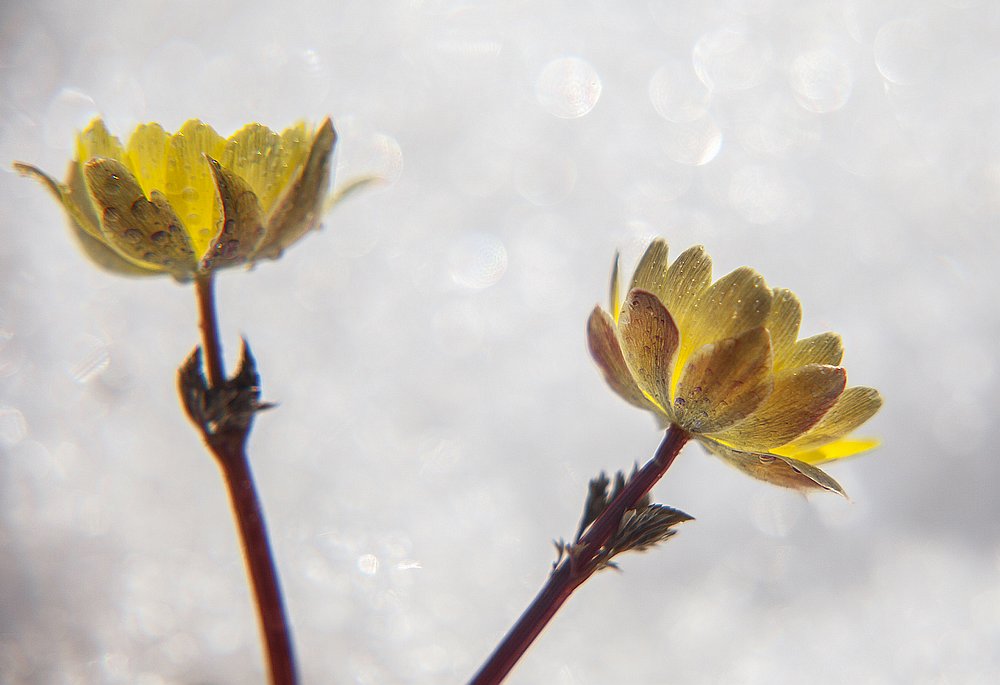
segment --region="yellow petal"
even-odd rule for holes
[[[117,137],[111,135],[108,131],[102,120],[98,118],[93,120],[84,131],[77,136],[77,161],[84,163],[95,158],[109,158],[123,162],[127,161],[125,151]]]
[[[634,272],[629,291],[638,289],[650,292],[657,296],[662,298],[668,267],[668,243],[662,239],[655,239],[647,248],[641,258]]]
[[[771,335],[773,352],[777,369],[778,360],[788,352],[796,341],[801,321],[801,305],[797,297],[789,290],[781,288],[772,290],[772,302],[766,325]]]
[[[846,382],[846,373],[843,368],[819,365],[809,365],[775,374],[773,390],[763,404],[746,419],[726,430],[710,436],[738,449],[750,451],[766,451],[785,444],[801,435],[823,418],[843,393]]]
[[[882,405],[882,398],[876,389],[864,387],[853,387],[845,390],[830,410],[825,414],[821,420],[806,433],[786,447],[795,452],[807,450],[832,442],[846,435],[859,427],[874,415]]]
[[[167,161],[167,148],[170,137],[159,124],[152,123],[138,126],[129,139],[127,153],[129,165],[145,195],[148,199],[154,190],[164,193],[167,191],[166,167]]]
[[[848,439],[844,438],[815,448],[796,452],[788,456],[812,465],[819,465],[859,454],[877,447],[880,443],[878,439],[868,438]],[[786,448],[781,448],[775,452],[784,452]]]
[[[733,449],[707,439],[699,439],[709,451],[743,472],[755,478],[777,485],[802,491],[821,489],[837,493],[846,497],[846,493],[836,480],[815,466],[798,460],[773,454],[741,451]]]
[[[712,262],[702,246],[695,246],[685,251],[669,266],[660,299],[668,309],[682,331],[688,327],[691,314],[702,294],[711,285]]]
[[[654,402],[649,399],[638,386],[625,361],[614,323],[609,314],[596,306],[588,320],[587,340],[590,352],[608,384],[617,394],[630,403],[643,409],[659,412]]]
[[[682,335],[678,364],[686,364],[687,357],[706,344],[738,336],[746,331],[763,325],[769,313],[771,301],[771,293],[762,276],[749,267],[741,267],[721,278],[704,291],[687,314],[687,320],[680,324]]]
[[[167,271],[179,279],[189,278],[195,268],[195,257],[186,233],[181,227],[180,221],[163,196],[155,191],[150,201],[146,199],[139,184],[124,164],[115,160],[100,158],[87,162],[84,168],[85,179],[96,207],[102,218],[101,229],[107,243],[127,259],[142,267]]]
[[[190,241],[196,255],[200,257],[206,253],[210,243],[219,231],[221,219],[221,207],[217,197],[214,179],[205,156],[219,160],[226,142],[211,127],[197,120],[189,120],[168,140],[165,173],[164,194],[190,236]]]
[[[610,290],[609,294],[610,306],[609,310],[614,321],[617,323],[619,319],[621,307],[620,296],[620,284],[619,267],[620,255],[616,250],[614,259],[610,284]]]
[[[678,330],[670,314],[655,295],[647,291],[635,289],[628,294],[618,326],[623,355],[633,377],[643,392],[652,398],[664,409],[671,407],[669,392],[673,365],[679,340]]]
[[[222,207],[223,218],[222,227],[200,264],[201,271],[209,271],[245,263],[264,235],[264,214],[257,197],[247,184],[239,176],[223,168],[216,160],[209,158],[209,164],[215,180]]]
[[[706,345],[692,354],[680,376],[672,409],[675,421],[684,429],[694,433],[713,433],[724,429],[747,417],[762,404],[772,390],[771,353],[769,336],[765,328],[758,326],[734,338],[729,338]]]
[[[330,119],[326,119],[318,129],[310,147],[309,154],[299,174],[277,202],[267,219],[267,233],[253,258],[277,258],[285,249],[319,224],[321,207],[329,185],[332,152],[336,141],[336,133]]]
[[[790,348],[785,348],[780,356],[775,356],[775,370],[800,367],[809,364],[822,364],[834,366],[839,366],[843,356],[843,349],[841,337],[837,333],[828,332],[798,341]]]
[[[75,161],[70,164],[70,168],[67,185],[61,184],[40,170],[30,165],[19,163],[14,164],[15,169],[24,175],[33,177],[42,182],[62,204],[70,219],[71,228],[79,243],[89,258],[101,267],[113,272],[125,275],[151,275],[159,272],[155,270],[148,270],[129,261],[115,251],[106,241],[99,227],[99,222],[93,209],[79,170],[79,164]]]
[[[239,175],[256,194],[265,214],[270,211],[279,196],[287,187],[300,167],[309,149],[309,137],[304,122],[280,135],[259,124],[247,125],[227,140],[221,163],[223,167]]]

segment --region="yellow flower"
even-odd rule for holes
[[[70,164],[66,183],[60,183],[33,166],[16,163],[15,168],[42,181],[63,205],[87,254],[100,265],[115,272],[137,275],[168,274],[182,281],[223,268],[281,256],[282,251],[320,223],[331,175],[331,155],[337,136],[328,117],[314,130],[302,122],[278,134],[259,124],[248,124],[226,140],[205,123],[190,119],[172,136],[156,123],[137,126],[125,147],[97,118],[78,136],[76,160]]]
[[[883,400],[874,388],[846,387],[846,371],[839,366],[843,353],[840,337],[832,332],[797,340],[802,306],[792,291],[768,288],[761,274],[745,266],[711,283],[711,260],[700,245],[689,249],[668,266],[666,241],[655,240],[638,263],[625,302],[620,302],[617,257],[612,275],[610,313],[596,307],[588,321],[588,347],[612,389],[631,404],[653,412],[664,426],[674,425],[689,433],[711,452],[753,477],[795,489],[820,488],[843,493],[841,486],[816,465],[867,451],[878,444],[876,440],[845,438],[878,410]]]

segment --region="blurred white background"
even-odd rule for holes
[[[845,336],[850,383],[880,387],[887,406],[864,430],[885,440],[878,452],[829,468],[853,499],[799,496],[749,479],[689,445],[653,495],[697,517],[662,549],[621,559],[624,573],[604,572],[576,593],[512,675],[510,683],[991,683],[1000,667],[1000,461],[996,452],[1000,270],[1000,6],[990,0],[535,2],[408,1],[289,3],[185,0],[171,3],[65,2],[4,3],[0,13],[0,681],[7,683],[136,683],[147,685],[263,682],[257,630],[232,519],[217,469],[177,404],[175,369],[198,341],[192,290],[166,279],[127,280],[100,272],[76,249],[60,209],[41,187],[10,172],[10,160],[26,160],[62,177],[77,131],[99,112],[123,138],[138,123],[155,119],[173,131],[188,117],[201,117],[226,136],[250,120],[278,127],[331,114],[339,130],[338,179],[378,171],[391,183],[350,199],[280,261],[220,278],[221,321],[231,365],[242,333],[258,357],[266,398],[281,405],[258,420],[251,447],[307,683],[463,683],[541,587],[555,554],[550,541],[575,531],[589,477],[648,459],[660,440],[652,419],[607,390],[585,349],[584,322],[595,302],[604,302],[613,252],[621,247],[627,272],[650,236],[663,235],[675,250],[703,242],[715,259],[717,276],[746,263],[804,300],[804,335],[834,329]]]

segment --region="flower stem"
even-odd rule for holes
[[[503,680],[573,591],[589,578],[598,568],[595,562],[601,549],[616,532],[626,511],[634,507],[664,474],[691,435],[676,426],[670,426],[652,459],[629,481],[621,492],[594,522],[569,554],[551,574],[545,585],[468,685],[497,685]]]
[[[217,319],[214,290],[214,279],[212,274],[197,277],[195,282],[199,313],[199,326],[202,332],[206,371],[209,387],[214,388],[219,387],[225,381],[224,364]]]
[[[220,466],[240,533],[244,558],[254,591],[260,627],[266,649],[270,675],[269,682],[273,685],[294,685],[298,682],[290,631],[265,521],[246,452],[249,424],[245,428],[203,433],[206,443]],[[196,288],[207,378],[210,389],[216,389],[227,383],[218,328],[212,275],[196,279]]]

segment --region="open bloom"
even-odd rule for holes
[[[125,147],[109,133],[103,122],[96,118],[77,138],[77,158],[70,165],[66,182],[61,184],[32,165],[14,164],[18,170],[41,180],[63,205],[86,252],[100,265],[116,272],[137,275],[167,273],[182,281],[219,269],[279,256],[285,248],[319,225],[331,173],[331,156],[337,137],[329,118],[313,129],[302,122],[278,134],[259,124],[248,124],[226,140],[199,120],[189,120],[172,136],[156,123],[136,127]]]
[[[588,346],[612,389],[630,403],[654,413],[664,426],[675,425],[688,432],[711,452],[750,475],[775,484],[799,489],[820,488],[843,493],[841,486],[816,466],[873,448],[877,440],[845,438],[879,409],[882,400],[876,389],[846,386],[846,371],[839,366],[843,353],[840,337],[832,332],[798,340],[802,307],[793,292],[769,288],[759,273],[745,266],[712,283],[710,258],[701,246],[690,248],[668,266],[666,241],[656,240],[649,246],[637,266],[624,302],[620,301],[617,257],[612,275],[610,313],[596,307],[588,321]]]

